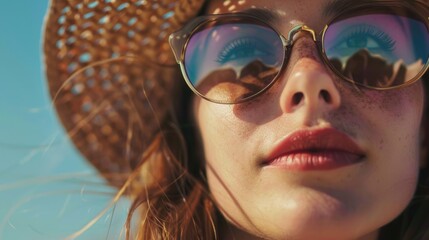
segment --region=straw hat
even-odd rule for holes
[[[113,186],[120,186],[125,178],[112,178],[110,173],[127,175],[140,160],[145,149],[159,130],[159,126],[167,117],[170,106],[169,100],[177,82],[182,81],[168,43],[169,34],[179,28],[198,13],[202,6],[204,0],[51,0],[47,18],[45,24],[44,47],[46,70],[50,93],[62,124],[77,148],[108,180]]]

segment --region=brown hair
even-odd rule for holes
[[[216,225],[215,208],[202,177],[195,176],[189,172],[187,158],[182,144],[176,144],[183,142],[177,129],[171,125],[166,127],[157,135],[147,151],[141,165],[135,170],[146,174],[137,176],[134,180],[134,184],[130,193],[133,198],[133,202],[127,220],[127,233],[129,233],[134,212],[138,209],[141,217],[138,221],[136,239],[214,239]]]

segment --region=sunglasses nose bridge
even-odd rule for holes
[[[310,34],[314,42],[315,41],[316,43],[316,34],[314,30],[310,28],[306,25],[299,25],[297,26],[296,26],[289,31],[287,40],[286,41],[286,46],[289,46],[293,45],[295,35],[301,31],[306,32]]]

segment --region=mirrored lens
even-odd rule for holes
[[[271,28],[258,22],[222,20],[209,22],[199,27],[193,34],[189,40],[186,47],[184,59],[184,64],[187,76],[190,82],[199,93],[210,100],[223,103],[236,103],[255,95],[264,90],[275,78],[279,72],[284,58],[284,54],[283,45],[280,36]]]
[[[394,87],[408,82],[414,79],[423,69],[429,57],[429,35],[427,27],[423,22],[411,17],[384,13],[386,14],[371,14],[347,18],[335,22],[329,26],[325,33],[323,41],[326,55],[331,64],[346,78],[358,84],[371,87],[382,88]]]

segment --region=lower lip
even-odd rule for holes
[[[282,168],[289,170],[305,171],[316,170],[331,170],[356,164],[363,161],[363,156],[356,154],[348,152],[331,150],[326,151],[306,152],[296,152],[283,155],[267,163],[267,166],[271,167]]]

